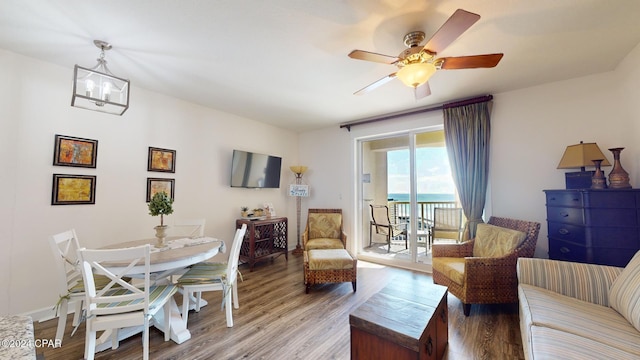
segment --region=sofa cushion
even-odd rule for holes
[[[437,257],[433,258],[432,269],[441,273],[453,281],[461,285],[464,285],[465,258],[449,257]]]
[[[514,250],[524,241],[526,234],[520,231],[482,223],[477,225],[476,235],[474,244],[473,253],[473,257],[501,257],[510,253]]]
[[[638,355],[621,350],[603,342],[595,341],[567,332],[541,326],[534,326],[531,330],[531,348],[533,355],[532,359],[539,360],[553,360],[564,359],[587,360],[601,360],[606,359],[627,360],[638,359]]]
[[[640,332],[640,250],[634,256],[613,283],[609,292],[609,303],[611,307],[619,312],[623,316]]]
[[[607,344],[613,347],[640,357],[640,333],[623,317],[610,307],[595,304],[568,297],[546,289],[524,284],[519,284],[519,294],[521,310],[521,321],[526,322],[524,329],[536,327],[546,327],[573,334],[590,340]],[[535,335],[531,335],[531,341],[535,342]],[[523,301],[527,304],[525,308]]]

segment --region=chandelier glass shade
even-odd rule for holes
[[[417,63],[409,64],[401,68],[395,75],[406,85],[410,87],[415,88],[426,83],[429,79],[436,71],[436,67],[432,63],[425,62],[421,63]]]
[[[111,49],[111,45],[103,41],[95,40],[94,44],[101,49],[100,57],[97,59],[98,63],[92,68],[87,68],[77,65],[74,67],[73,90],[71,105],[75,107],[118,115],[122,115],[129,107],[129,95],[130,81],[116,76],[108,69],[105,57],[105,50]]]

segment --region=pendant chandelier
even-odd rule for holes
[[[129,108],[129,89],[130,81],[116,76],[109,71],[105,57],[105,51],[112,48],[111,44],[100,40],[94,40],[94,45],[101,50],[97,65],[92,68],[85,68],[75,64],[74,71],[73,92],[71,106],[117,115],[121,115]]]

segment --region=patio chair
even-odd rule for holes
[[[404,236],[405,245],[405,249],[408,249],[407,223],[392,223],[390,219],[389,210],[388,206],[384,205],[376,205],[370,204],[371,211],[370,232],[369,237],[370,239],[369,246],[373,245],[372,244],[373,233],[372,229],[375,228],[375,232],[376,234],[385,236],[388,247],[387,252],[390,252],[391,240],[400,236]]]
[[[435,207],[433,210],[433,222],[429,227],[429,231],[428,238],[430,247],[434,244],[436,239],[447,239],[454,240],[458,244],[461,240],[461,235],[463,230],[462,221],[462,208],[449,208]]]

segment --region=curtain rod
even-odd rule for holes
[[[484,96],[471,98],[447,103],[435,106],[412,110],[405,112],[389,114],[367,119],[341,124],[339,128],[346,128],[349,132],[352,126],[360,125],[392,119],[404,116],[435,111],[444,109],[463,106],[490,101],[493,99],[493,95],[486,95]]]

